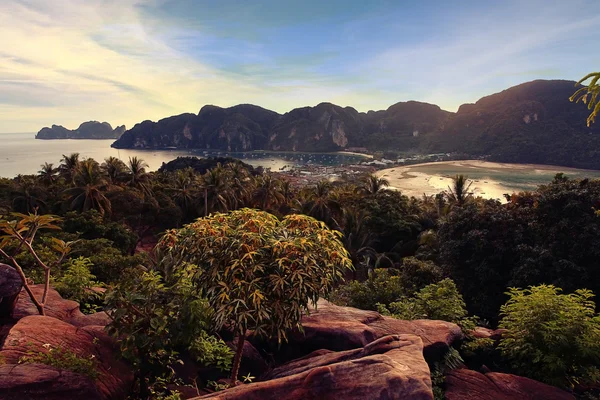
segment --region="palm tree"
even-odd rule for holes
[[[361,189],[367,194],[375,194],[381,191],[385,190],[385,188],[389,186],[389,181],[382,177],[378,177],[372,174],[368,174],[363,180]]]
[[[149,178],[146,169],[149,165],[142,159],[135,156],[129,158],[129,162],[126,166],[127,180],[128,178],[127,184],[132,187],[138,188],[144,193],[150,194],[151,192],[148,182]]]
[[[125,163],[116,157],[111,156],[107,158],[106,157],[104,162],[101,166],[101,169],[108,178],[109,182],[113,185],[115,185],[122,179],[124,174],[127,169]]]
[[[266,174],[257,178],[257,184],[253,194],[253,204],[265,211],[276,209],[279,205],[283,203],[285,199],[281,189],[281,181],[272,177],[271,174]]]
[[[43,183],[47,186],[53,185],[57,181],[58,168],[54,168],[53,163],[47,163],[47,162],[41,165],[41,168],[38,172],[38,176]]]
[[[73,183],[76,172],[80,162],[79,157],[79,153],[72,153],[68,156],[63,154],[62,157],[61,163],[58,169],[61,177],[63,177],[68,184]]]
[[[29,176],[25,176],[19,175],[15,180],[17,185],[16,188],[16,192],[12,193],[12,206],[15,211],[23,213],[35,213],[36,211],[43,212],[48,208],[45,200],[46,194],[45,190],[39,186],[35,179],[34,179]]]
[[[229,176],[232,181],[232,188],[236,195],[236,200],[240,203],[245,203],[248,199],[252,191],[250,187],[249,187],[251,183],[249,179],[249,172],[246,167],[242,164],[238,162],[230,162],[225,165],[225,168]]]
[[[301,193],[304,200],[302,203],[302,212],[307,215],[311,216],[326,223],[331,227],[337,227],[335,216],[341,212],[341,208],[338,202],[330,196],[331,184],[327,181],[319,181],[314,188],[307,188]]]
[[[194,185],[194,172],[192,168],[190,168],[183,170],[176,170],[175,178],[172,182],[172,186],[168,190],[173,193],[173,198],[183,210],[186,218],[190,215],[198,193],[198,187]]]
[[[220,211],[224,212],[229,210],[230,204],[235,202],[231,193],[230,186],[227,181],[226,173],[219,162],[216,167],[209,170],[202,176],[202,182],[201,186],[204,191],[204,216],[208,215],[209,211]]]
[[[104,195],[103,191],[108,187],[107,183],[100,173],[98,163],[92,159],[86,159],[80,163],[74,178],[75,187],[69,188],[64,192],[69,195],[69,205],[72,210],[86,211],[91,209],[95,209],[103,215],[112,213],[111,201]]]
[[[470,191],[471,186],[473,182],[468,182],[468,178],[463,175],[456,175],[453,179],[452,187],[448,187],[447,197],[450,203],[455,205],[462,206],[466,201],[470,199],[473,195]]]
[[[369,217],[364,211],[351,208],[347,208],[343,210],[343,225],[342,232],[343,234],[342,241],[349,254],[355,268],[353,275],[353,279],[357,279],[356,274],[358,270],[366,271],[366,264],[370,258],[375,258],[377,254],[375,249],[372,246],[376,243],[366,226]]]

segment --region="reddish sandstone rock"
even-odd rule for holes
[[[249,342],[245,340],[243,347],[242,356],[239,374],[243,376],[250,374],[254,376],[262,376],[267,371],[268,367],[267,363],[255,347]],[[227,342],[228,347],[235,352],[237,348],[237,337],[231,342]]]
[[[422,355],[423,345],[419,337],[412,335],[390,335],[377,340],[362,348],[341,352],[321,351],[279,367],[270,373],[271,380],[239,386],[196,399],[233,400],[277,400],[281,399],[292,400],[310,399],[333,400],[376,400],[380,399],[427,400],[433,399],[429,369]]]
[[[73,400],[77,399],[94,400],[102,400],[101,396],[92,380],[82,375],[67,371],[62,371],[46,365],[36,364],[6,364],[0,366],[0,400]]]
[[[59,347],[70,350],[80,356],[97,360],[97,364],[99,375],[95,383],[101,399],[122,399],[127,396],[133,381],[133,373],[122,361],[118,360],[112,339],[106,334],[101,326],[88,326],[79,328],[52,317],[34,316],[29,316],[19,320],[9,332],[0,353],[7,364],[18,364],[19,360],[29,352],[38,352],[47,351],[44,345],[48,344],[53,348]],[[58,387],[61,381],[67,385],[63,390],[67,392],[80,389],[68,387],[69,380],[51,378],[53,387]],[[0,375],[0,382],[8,378]],[[69,371],[60,372],[69,375]],[[51,372],[44,371],[45,376]],[[4,394],[0,392],[0,400]]]
[[[12,317],[14,307],[18,296],[22,287],[22,281],[18,272],[12,267],[8,265],[0,263],[0,318],[8,318]]]
[[[491,339],[495,341],[499,341],[506,330],[507,329],[500,329],[492,330],[487,328],[481,327],[477,327],[470,333],[476,338],[487,338]]]
[[[289,341],[278,349],[273,349],[281,360],[286,361],[304,356],[316,350],[325,349],[340,351],[362,347],[381,337],[397,334],[412,334],[418,336],[423,340],[425,348],[425,358],[430,359],[436,359],[439,355],[444,353],[452,343],[463,338],[461,329],[455,324],[443,321],[429,320],[423,320],[405,321],[383,316],[377,312],[337,306],[321,298],[318,303],[316,309],[311,309],[310,314],[302,318],[302,324],[304,332],[296,332],[289,334]],[[251,338],[255,343],[261,340],[258,338]],[[269,346],[262,343],[258,347]]]
[[[78,327],[93,325],[101,325],[106,326],[110,321],[107,315],[103,312],[87,315],[83,314],[80,310],[78,303],[74,301],[63,299],[55,289],[49,288],[45,309],[46,316],[53,317]],[[23,290],[19,295],[13,314],[14,319],[18,319],[33,315],[39,315],[37,308],[31,301],[29,295]],[[43,294],[44,286],[40,284],[38,285],[31,285],[30,287],[36,298],[41,299]]]
[[[574,396],[558,388],[530,379],[514,375],[493,372],[484,374],[475,371],[463,369],[453,371],[446,376],[446,389],[445,396],[447,400],[575,400]]]

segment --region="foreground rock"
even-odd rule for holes
[[[21,400],[25,399],[32,400],[42,399],[47,400],[65,400],[74,399],[99,400],[103,398],[92,380],[81,375],[69,371],[59,370],[45,365],[35,364],[6,364],[0,366],[0,400]]]
[[[452,372],[446,376],[446,390],[445,394],[446,400],[575,400],[574,396],[558,388],[544,384],[540,382],[526,378],[509,374],[497,373],[490,373],[482,374],[475,371],[464,369],[459,369]]]
[[[42,399],[51,398],[43,396],[44,388],[51,388],[58,398],[68,399],[83,398],[78,396],[73,397],[73,393],[86,392],[93,398],[87,377],[65,370],[57,371],[54,367],[38,364],[29,364],[37,367],[21,370],[18,361],[24,356],[48,351],[48,348],[60,348],[74,353],[79,357],[95,360],[98,377],[94,383],[99,399],[125,399],[133,383],[133,373],[122,361],[118,360],[112,339],[106,335],[102,326],[88,326],[80,328],[49,316],[27,316],[16,323],[9,332],[0,354],[6,365],[0,371],[0,398]],[[36,397],[35,393],[40,393],[42,397]],[[15,371],[21,372],[15,376]]]
[[[276,400],[283,399],[290,400],[313,399],[332,400],[377,399],[433,400],[429,368],[422,355],[423,343],[419,337],[412,335],[390,335],[377,340],[362,348],[340,352],[322,350],[279,367],[270,374],[271,380],[240,386],[198,398],[196,399],[241,400]]]
[[[81,312],[78,303],[74,301],[63,299],[55,289],[49,288],[45,309],[46,315],[79,327],[91,325],[98,325],[105,326],[109,324],[110,320],[104,312],[86,315]],[[17,302],[14,309],[13,318],[18,319],[33,315],[39,315],[37,308],[31,301],[29,295],[23,290],[19,295]],[[44,286],[40,285],[31,285],[30,287],[36,298],[41,299],[43,294]]]
[[[22,282],[19,273],[12,267],[8,265],[0,263],[0,318],[8,318],[12,317],[13,310],[22,287]]]
[[[461,329],[455,324],[443,321],[429,320],[423,320],[405,321],[383,316],[377,312],[338,306],[322,299],[318,303],[316,309],[312,309],[309,315],[303,317],[302,322],[304,333],[298,332],[290,334],[288,343],[283,345],[277,350],[273,349],[281,361],[287,361],[304,356],[314,351],[321,349],[340,351],[363,347],[377,339],[388,335],[401,334],[412,334],[420,337],[424,344],[425,359],[432,360],[438,358],[442,354],[455,342],[464,338]]]

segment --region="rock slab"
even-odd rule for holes
[[[200,397],[195,399],[232,400],[277,400],[281,399],[292,400],[316,399],[327,400],[361,400],[365,399],[376,400],[433,400],[429,368],[423,357],[423,341],[416,335],[389,335],[373,342],[362,348],[340,352],[322,350],[279,367],[271,372],[270,380],[239,386],[223,391]]]
[[[527,378],[509,374],[498,373],[492,372],[484,374],[472,370],[462,369],[452,371],[446,377],[446,390],[445,394],[446,400],[575,400],[574,396],[558,388]]]

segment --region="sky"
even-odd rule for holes
[[[449,111],[456,111],[460,105],[533,79],[579,79],[587,73],[599,69],[600,1],[594,0],[464,0],[451,2],[444,0],[306,0],[300,1],[250,0],[0,0],[0,132],[36,132],[44,126],[59,124],[74,130],[83,121],[96,120],[129,127],[146,119],[155,120],[186,112],[197,113],[205,103],[226,107],[242,103],[251,103],[282,113],[297,107],[329,102],[363,111],[384,109],[399,101],[416,100],[436,104]]]

